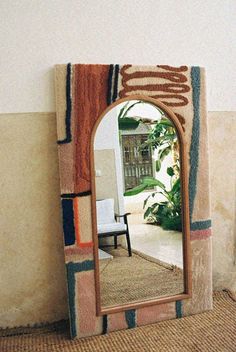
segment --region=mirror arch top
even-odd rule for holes
[[[71,336],[76,337],[87,336],[112,331],[118,328],[127,328],[143,325],[144,323],[157,321],[161,318],[170,319],[197,313],[212,308],[211,273],[211,226],[209,200],[208,159],[206,151],[207,147],[207,125],[205,99],[204,69],[197,67],[174,67],[165,65],[151,66],[119,65],[88,65],[80,64],[74,65],[57,65],[55,71],[59,165],[65,251],[65,258],[67,273]],[[92,132],[100,117],[109,106],[121,99],[128,99],[132,96],[142,96],[147,99],[153,99],[163,104],[163,110],[168,109],[177,119],[178,128],[184,131],[184,135],[187,160],[187,173],[189,197],[190,249],[192,260],[192,297],[188,299],[181,299],[175,302],[164,302],[151,307],[155,317],[150,312],[150,319],[145,318],[150,311],[150,307],[143,307],[118,313],[112,312],[102,317],[96,315],[96,301],[92,221],[91,192],[92,186],[90,157]]]

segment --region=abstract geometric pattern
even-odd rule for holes
[[[119,65],[98,65],[69,64],[56,66],[55,75],[57,115],[58,148],[60,168],[60,180],[65,250],[65,258],[67,273],[71,334],[72,338],[105,333],[120,329],[130,328],[167,319],[172,319],[201,312],[212,308],[211,261],[211,222],[210,215],[207,134],[207,122],[205,96],[205,82],[204,69],[197,67],[189,67],[185,66],[175,67],[165,65],[149,66]],[[188,161],[189,195],[191,232],[192,278],[193,293],[191,299],[163,304],[101,316],[96,316],[96,306],[92,228],[91,197],[90,148],[92,130],[97,120],[107,107],[119,99],[133,95],[143,95],[157,99],[172,109],[179,120],[183,128],[187,145]]]

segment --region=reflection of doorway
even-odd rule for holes
[[[143,145],[147,140],[148,134],[128,134],[126,135],[122,135],[122,147],[123,161],[124,183],[124,187],[125,191],[134,187],[138,186],[141,182],[142,178],[146,176],[153,176],[153,170],[152,151],[150,146]]]

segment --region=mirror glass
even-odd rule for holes
[[[183,251],[183,241],[181,211],[181,178],[179,144],[175,127],[169,117],[158,107],[148,102],[137,100],[130,100],[117,105],[103,117],[97,128],[94,139],[94,172],[96,195],[96,209],[98,245],[98,266],[99,274],[101,307],[104,308],[176,295],[184,292]]]

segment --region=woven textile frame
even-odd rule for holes
[[[211,227],[209,193],[208,143],[206,106],[205,95],[205,77],[203,68],[182,66],[174,67],[165,65],[149,66],[119,65],[99,65],[69,64],[55,66],[55,78],[57,113],[58,151],[59,155],[61,196],[67,277],[70,320],[71,337],[81,337],[105,333],[120,329],[131,328],[163,320],[178,318],[212,309],[212,286]],[[107,107],[118,100],[133,95],[143,95],[157,99],[170,108],[178,118],[184,130],[186,144],[188,156],[188,174],[191,236],[192,278],[192,298],[181,301],[167,303],[101,316],[96,316],[96,306],[92,225],[91,199],[90,147],[92,130],[97,120]]]

